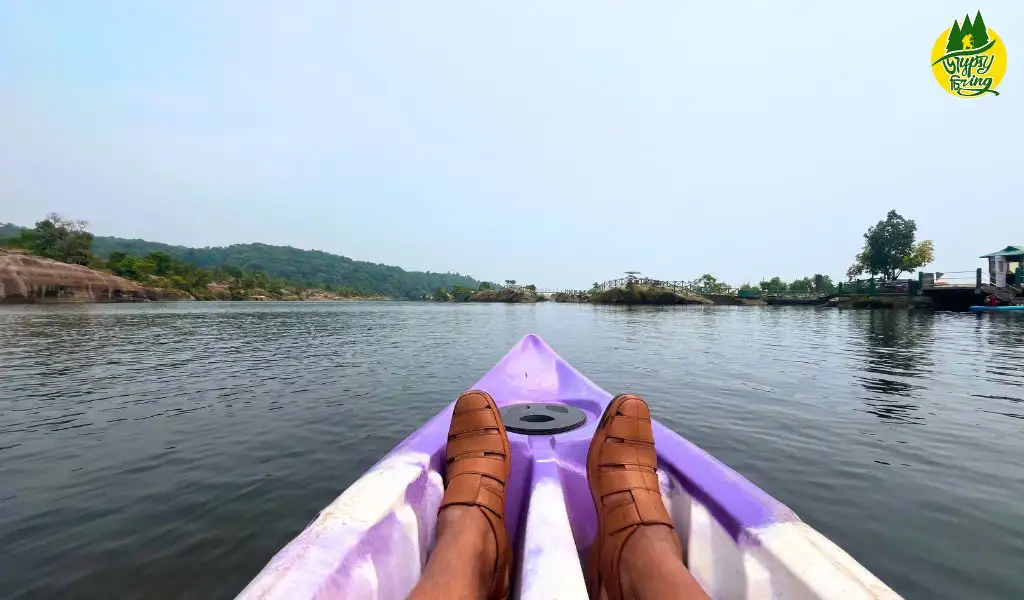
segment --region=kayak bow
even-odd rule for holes
[[[587,451],[598,420],[612,396],[563,361],[539,336],[527,335],[472,388],[488,391],[501,409],[509,431],[513,469],[506,493],[506,525],[516,550],[513,596],[526,599],[588,598],[581,564],[597,534],[596,514],[586,480]],[[790,509],[696,446],[655,421],[654,428],[663,497],[686,552],[688,568],[712,598],[862,599],[899,597],[840,548],[799,519]],[[310,525],[276,555],[238,597],[247,600],[329,598],[403,600],[417,582],[432,545],[436,515],[443,491],[441,471],[453,403],[408,437],[319,514]],[[545,422],[560,432],[545,433]]]

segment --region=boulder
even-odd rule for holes
[[[0,251],[0,302],[70,301],[87,302],[118,301],[134,299],[136,295],[145,298],[149,297],[146,290],[135,283],[121,277],[79,265],[65,263],[17,251]]]

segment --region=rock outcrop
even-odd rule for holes
[[[716,305],[739,306],[762,306],[766,304],[766,302],[760,299],[746,298],[741,298],[734,295],[714,294],[707,297]]]
[[[488,290],[482,290],[476,291],[469,297],[469,301],[474,302],[494,302],[517,303],[534,303],[538,301],[538,297],[533,289],[525,287],[518,288],[503,288]]]
[[[587,292],[558,292],[552,295],[552,300],[557,303],[585,303],[590,301],[591,294]]]
[[[696,304],[711,305],[712,301],[705,297],[691,292],[654,286],[638,286],[618,287],[592,294],[589,301],[596,304],[654,304],[663,305]]]
[[[0,251],[0,302],[72,301],[87,302],[120,301],[136,299],[152,299],[151,292],[126,279],[79,265],[69,264],[16,251]]]

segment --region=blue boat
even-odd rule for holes
[[[1024,305],[987,306],[978,305],[969,307],[970,311],[974,312],[1001,311],[1005,311],[1009,312],[1014,311],[1024,311]]]

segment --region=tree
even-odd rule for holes
[[[863,252],[862,252],[855,256],[855,263],[849,267],[846,273],[846,275],[849,281],[853,281],[865,273],[865,265],[867,261]]]
[[[225,265],[220,268],[232,278],[238,278],[242,277],[243,273],[241,269],[233,265]]]
[[[464,302],[468,301],[473,292],[473,290],[467,287],[457,285],[452,288],[451,295],[452,299],[459,302]]]
[[[961,27],[961,45],[960,49],[966,49],[968,38],[973,45],[973,26],[968,15],[966,15],[962,26]]]
[[[148,255],[147,258],[154,266],[153,273],[158,276],[167,276],[172,274],[172,268],[175,260],[165,252],[157,251]]]
[[[37,255],[47,258],[73,264],[88,264],[92,256],[91,247],[94,236],[85,229],[89,226],[87,221],[66,219],[55,213],[49,213],[45,219],[36,223],[34,229],[23,229],[16,243]]]
[[[731,293],[733,288],[729,285],[723,282],[719,282],[716,277],[710,274],[704,274],[689,285],[698,293],[706,295],[725,295]]]
[[[987,27],[984,22],[980,11],[978,11],[972,29],[974,45],[975,49],[981,47],[989,42],[989,37],[987,31]]]
[[[810,278],[807,277],[795,280],[787,286],[788,290],[787,291],[797,294],[811,294],[814,290],[814,281]]]
[[[931,262],[933,253],[932,242],[926,241],[915,245],[916,223],[898,214],[894,209],[887,214],[886,219],[869,228],[864,235],[865,240],[863,250],[855,257],[855,261],[846,274],[852,279],[866,272],[872,276],[881,275],[884,280],[896,280],[903,272],[912,271]]]
[[[836,287],[830,275],[815,274],[814,278],[815,288],[818,293],[831,293],[835,291]]]
[[[506,280],[505,281],[506,287],[512,287],[516,285],[516,280],[508,279]]]
[[[599,282],[594,281],[591,288],[591,293],[596,293],[600,291],[600,286]]]
[[[760,282],[759,286],[763,293],[770,294],[778,294],[785,293],[788,289],[788,285],[778,277],[774,277],[770,280]]]
[[[962,34],[959,23],[955,20],[950,32],[945,50],[948,52],[954,52],[962,49]]]
[[[902,265],[903,269],[907,271],[913,271],[934,261],[934,246],[932,240],[925,240],[915,245],[913,251],[910,256],[906,257]]]
[[[480,283],[477,289],[480,291],[490,290],[494,289],[495,286],[496,285],[490,282],[485,281]]]

